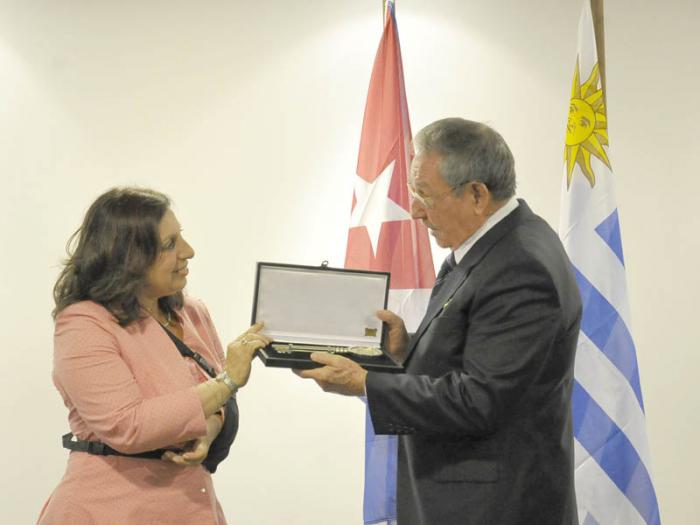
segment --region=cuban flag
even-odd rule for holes
[[[642,392],[634,342],[632,337],[619,214],[615,198],[615,182],[609,154],[607,112],[603,76],[604,53],[598,56],[591,3],[585,0],[580,19],[578,33],[578,55],[574,72],[566,132],[565,159],[559,233],[573,265],[583,302],[583,315],[576,358],[572,406],[573,411],[575,446],[575,476],[579,520],[582,525],[660,524],[660,517],[652,477]]]
[[[423,223],[411,219],[407,182],[408,171],[412,157],[410,124],[405,92],[400,47],[393,2],[389,1],[386,6],[384,29],[374,63],[365,110],[358,160],[345,262],[345,268],[387,271],[391,273],[388,307],[404,319],[409,332],[415,331],[425,312],[435,277],[428,232]],[[396,470],[397,436],[375,435],[368,412],[366,418],[365,479],[363,515],[365,524],[396,523]]]

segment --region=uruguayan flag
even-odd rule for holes
[[[614,178],[609,157],[606,103],[598,60],[590,0],[585,0],[579,24],[578,56],[574,73],[566,135],[560,235],[572,262],[581,293],[584,308],[576,359],[573,397],[576,485],[579,518],[581,525],[658,524],[660,520],[657,501],[652,480],[643,401],[634,343],[632,337],[619,219],[614,190]]]

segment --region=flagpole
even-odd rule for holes
[[[603,94],[605,106],[607,108],[606,70],[605,47],[604,20],[604,0],[591,0],[591,8],[595,35],[596,45],[601,83],[603,90]]]
[[[406,185],[410,161],[411,130],[410,126],[394,1],[382,2],[384,23],[370,78],[358,154],[353,202],[344,268],[391,272],[391,287],[387,306],[403,319],[409,331],[415,331],[425,313],[435,279],[429,233],[425,225],[411,217],[408,192]],[[374,525],[396,523],[397,450],[398,442],[397,436],[374,434],[370,413],[366,411],[365,461],[363,505],[363,522]]]

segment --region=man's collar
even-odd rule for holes
[[[519,206],[518,201],[514,195],[508,201],[489,217],[480,228],[454,251],[454,254],[457,265],[458,264],[478,240],[499,222],[507,216]]]

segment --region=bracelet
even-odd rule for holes
[[[225,384],[230,390],[230,395],[235,395],[239,388],[239,387],[231,378],[228,374],[225,369],[215,377],[215,381]]]

